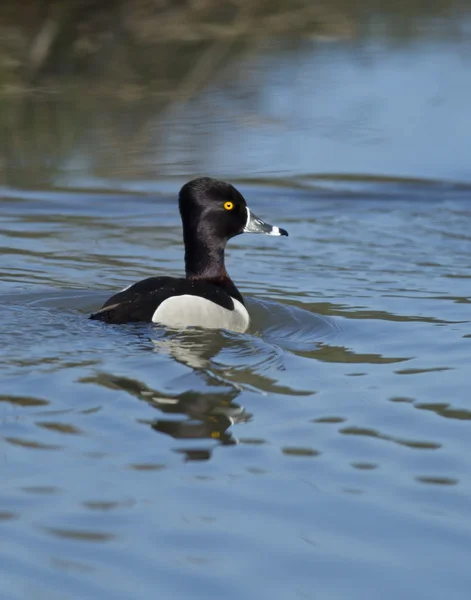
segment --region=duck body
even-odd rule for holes
[[[98,312],[91,316],[92,319],[98,319],[108,323],[121,324],[129,322],[153,322],[174,328],[182,328],[190,326],[208,328],[224,328],[243,332],[248,328],[250,319],[242,297],[236,288],[232,296],[229,291],[219,286],[205,281],[191,280],[184,278],[162,277],[151,277],[134,284],[111,297]]]
[[[250,318],[242,296],[225,269],[224,252],[229,239],[244,232],[263,233],[273,235],[288,235],[285,230],[266,224],[249,210],[243,197],[233,186],[224,182],[208,178],[199,178],[188,183],[180,190],[179,205],[183,226],[186,278],[177,278],[164,276],[147,278],[134,284],[115,294],[107,300],[100,310],[89,318],[113,324],[123,324],[129,322],[152,322],[173,328],[200,327],[214,329],[226,329],[243,332],[249,328]]]

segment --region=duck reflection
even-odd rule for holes
[[[222,445],[232,445],[238,442],[229,430],[232,425],[249,421],[252,415],[234,401],[241,391],[234,387],[223,386],[219,380],[207,382],[221,387],[219,391],[210,393],[189,391],[173,395],[165,395],[135,379],[102,372],[81,382],[98,384],[109,389],[124,391],[160,411],[164,416],[145,422],[150,425],[153,430],[166,434],[176,439],[211,439]],[[190,460],[202,460],[210,458],[213,446],[206,448],[193,448],[185,447],[175,449],[182,453]],[[184,414],[184,420],[177,417]]]
[[[156,352],[169,355],[177,361],[196,370],[206,369],[210,368],[212,359],[224,348],[234,341],[234,334],[221,330],[213,330],[191,329],[180,331],[169,329],[165,329],[155,328],[151,337],[148,338],[152,344],[152,348]]]

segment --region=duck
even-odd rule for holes
[[[90,315],[90,319],[110,324],[122,324],[134,322],[148,322],[179,330],[191,327],[210,329],[225,329],[237,332],[246,332],[250,324],[250,316],[243,297],[228,274],[225,265],[225,249],[229,240],[243,233],[264,234],[274,236],[288,236],[288,232],[283,228],[266,223],[250,210],[244,197],[232,184],[208,177],[200,177],[187,182],[179,192],[178,201],[183,230],[185,277],[156,276],[147,278],[129,286],[111,296],[98,311]]]

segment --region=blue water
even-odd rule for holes
[[[238,84],[257,98],[248,110],[236,87],[224,91],[224,75],[162,122],[155,115],[155,144],[130,157],[118,146],[107,147],[100,126],[88,129],[59,164],[41,174],[25,165],[12,167],[1,193],[0,336],[0,597],[7,599],[52,599],[231,598],[428,599],[468,599],[471,581],[470,376],[471,187],[467,151],[470,132],[466,39],[426,37],[409,46],[386,47],[372,37],[361,43],[309,43],[277,60],[262,53],[243,59],[259,77]],[[114,291],[151,274],[181,274],[183,253],[175,197],[182,182],[200,172],[230,177],[258,215],[289,230],[290,238],[240,236],[230,243],[227,269],[246,298],[253,324],[247,333],[189,331],[175,334],[144,323],[111,327],[85,318]],[[222,98],[233,94],[232,104],[219,113]],[[159,144],[169,147],[166,163]]]

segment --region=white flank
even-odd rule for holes
[[[153,322],[162,324],[169,327],[175,328],[198,327],[213,329],[226,329],[239,332],[245,332],[249,326],[250,318],[246,309],[242,303],[233,298],[234,310],[228,310],[202,297],[190,295],[182,295],[169,298],[162,302],[156,310],[152,318]]]

